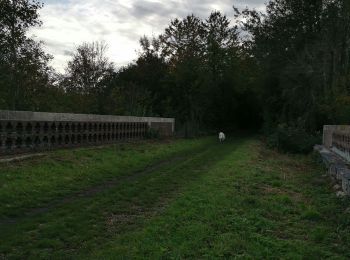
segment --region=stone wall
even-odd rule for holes
[[[114,143],[125,140],[136,139],[141,139],[145,137],[150,128],[158,131],[161,136],[167,137],[173,135],[175,120],[171,118],[139,117],[99,115],[81,114],[49,113],[34,112],[14,111],[0,111],[0,154],[6,154],[28,152],[67,147],[74,147],[90,145],[99,145],[103,144]]]

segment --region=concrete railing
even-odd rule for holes
[[[173,136],[175,120],[171,118],[141,117],[118,116],[104,115],[78,114],[54,113],[31,112],[21,111],[4,111],[0,110],[0,154],[17,153],[51,149],[66,147],[72,147],[88,145],[98,145],[118,142],[124,140],[144,138],[149,130],[153,129],[159,132],[160,136]]]
[[[326,125],[324,126],[323,135],[323,144],[327,149],[331,150],[340,156],[345,160],[349,162],[350,162],[350,126],[346,125]]]
[[[346,195],[350,196],[350,169],[349,165],[350,161],[350,126],[346,125],[325,125],[323,131],[323,146],[315,146],[315,150],[319,152],[324,163],[330,175],[338,184],[334,186],[338,189],[337,195],[340,196]]]

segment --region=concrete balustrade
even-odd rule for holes
[[[337,154],[345,160],[350,162],[350,126],[346,125],[326,125],[325,127],[324,125],[323,136],[323,144],[326,148],[331,150]]]
[[[20,111],[0,111],[0,154],[18,153],[67,147],[75,147],[89,145],[99,145],[134,139],[141,139],[145,137],[150,129],[158,131],[160,136],[166,137],[173,135],[175,120],[171,118],[139,117],[99,115],[77,114],[53,113],[30,112]]]
[[[319,152],[324,163],[327,169],[329,174],[333,179],[335,181],[339,183],[343,193],[346,195],[350,195],[350,169],[349,165],[350,161],[350,126],[346,125],[325,125],[323,131],[323,146],[315,146],[315,150]]]

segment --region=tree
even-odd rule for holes
[[[133,69],[135,70],[135,75],[132,76],[137,85],[141,86],[149,92],[151,100],[152,105],[149,111],[153,116],[168,116],[170,111],[168,110],[167,105],[168,98],[167,91],[164,87],[167,74],[168,70],[168,65],[165,61],[165,59],[161,56],[159,39],[155,38],[150,39],[144,36],[140,39],[141,51]]]
[[[192,14],[183,19],[184,20],[175,19],[171,21],[169,26],[165,29],[164,33],[160,35],[159,39],[161,44],[162,52],[162,56],[168,60],[172,64],[176,65],[177,62],[183,61],[189,58],[202,58],[204,53],[205,39],[204,41],[205,34],[205,30],[202,21],[197,17]]]
[[[74,100],[72,104],[74,108],[73,109],[78,111],[87,113],[91,112],[96,113],[101,113],[104,100],[98,98],[104,95],[102,94],[106,87],[106,78],[109,78],[114,72],[114,66],[112,62],[110,62],[106,56],[107,45],[102,42],[94,42],[92,43],[84,43],[76,48],[71,61],[69,61],[61,85],[70,95]]]
[[[122,68],[118,72],[116,78],[114,92],[116,98],[119,104],[124,115],[149,116],[153,116],[152,105],[154,104],[151,91],[148,84],[148,75],[142,73],[143,67],[137,64],[130,64]],[[148,72],[152,73],[151,71]]]
[[[257,68],[249,56],[245,55],[239,43],[237,26],[231,25],[230,20],[219,12],[213,12],[205,22],[192,14],[181,20],[174,19],[160,36],[151,38],[144,37],[140,39],[141,50],[135,63],[125,67],[117,73],[116,90],[118,89],[119,97],[124,97],[123,94],[128,93],[125,98],[133,106],[123,105],[129,111],[136,113],[143,111],[149,115],[176,117],[179,130],[183,130],[185,135],[191,135],[203,128],[217,128],[228,127],[242,123],[243,114],[254,121],[252,114],[256,112],[259,103],[254,97],[255,91],[251,73],[248,66],[253,64],[255,73]]]
[[[234,110],[238,107],[235,98],[239,90],[238,81],[235,79],[238,77],[239,51],[237,26],[231,26],[231,21],[224,15],[217,11],[211,13],[208,19],[204,22],[206,45],[205,56],[206,60],[208,93],[211,97],[211,103],[208,107],[207,116],[212,117],[212,124],[220,128],[224,127],[229,122],[234,121],[235,114]]]
[[[113,62],[112,64],[106,56],[107,45],[102,42],[93,42],[91,43],[84,43],[76,48],[75,54],[73,54],[72,60],[68,62],[66,70],[66,79],[68,82],[67,89],[75,91],[81,93],[86,94],[93,93],[100,87],[99,84],[104,78],[106,76],[114,70]]]
[[[184,124],[187,133],[187,124],[196,125],[200,124],[203,120],[204,113],[203,112],[204,108],[203,103],[205,94],[202,87],[205,73],[203,73],[205,61],[204,57],[205,49],[205,29],[201,20],[193,15],[189,15],[181,21],[178,19],[173,20],[163,33],[159,37],[162,55],[169,65],[169,70],[167,86],[172,102],[171,106],[175,109],[174,114],[180,124]]]
[[[242,11],[245,21],[242,27],[251,35],[251,39],[247,41],[246,45],[250,46],[250,52],[264,72],[263,100],[265,100],[265,122],[271,126],[283,123],[300,127],[309,132],[316,132],[327,120],[327,116],[322,114],[322,109],[332,99],[331,103],[335,103],[334,96],[334,79],[339,79],[341,75],[335,75],[338,66],[335,61],[341,60],[340,49],[337,42],[344,42],[338,38],[345,34],[340,32],[340,15],[342,7],[341,1],[314,0],[310,1],[302,0],[275,0],[268,3],[264,14],[249,10]],[[332,38],[338,39],[333,42]]]
[[[30,97],[34,95],[31,90],[44,87],[48,82],[48,69],[49,71],[48,61],[52,58],[43,52],[41,44],[34,41],[26,36],[28,29],[34,26],[40,26],[41,22],[38,17],[38,11],[42,6],[41,2],[26,0],[0,0],[0,64],[0,90],[1,96],[6,98],[0,100],[0,104],[3,108],[22,109],[37,109],[31,105]]]
[[[217,11],[210,13],[209,18],[205,21],[204,26],[206,33],[206,54],[208,65],[213,80],[212,81],[214,84],[219,81],[227,67],[230,67],[231,60],[235,58],[238,47],[238,37],[237,26],[231,26],[230,21],[226,16]]]

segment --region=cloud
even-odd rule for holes
[[[229,17],[233,17],[233,4],[240,8],[248,7],[263,10],[264,4],[264,0],[219,0],[215,1],[209,0],[102,0],[44,0],[44,7],[40,12],[40,16],[43,22],[43,27],[32,29],[29,35],[35,35],[36,39],[41,40],[45,43],[46,51],[55,57],[52,64],[57,70],[62,72],[67,62],[77,46],[84,42],[99,41],[104,41],[109,45],[108,55],[113,62],[118,65],[125,65],[133,60],[138,56],[136,51],[139,47],[138,41],[141,36],[146,35],[156,35],[162,32],[171,20],[177,17],[181,18],[192,13],[204,19],[209,15],[212,10],[218,10],[223,12]]]

